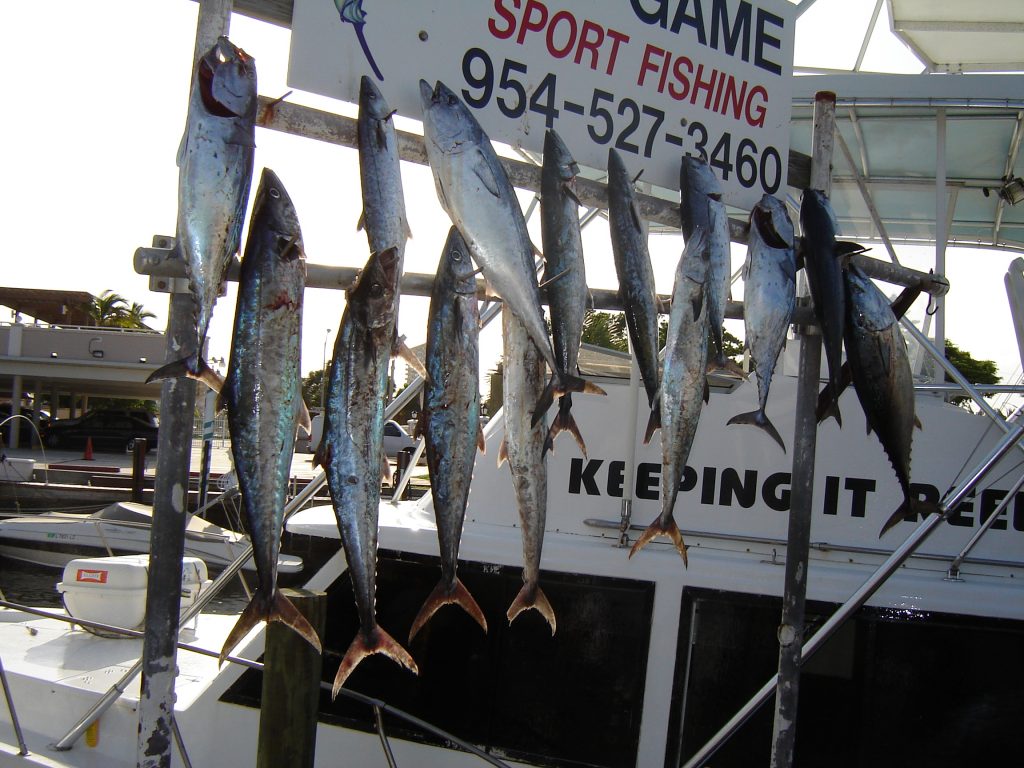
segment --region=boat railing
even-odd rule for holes
[[[453,744],[498,768],[510,768],[507,764],[481,749],[426,721],[376,698],[343,687],[339,694],[373,708],[378,734],[387,757],[392,758],[389,738],[385,730],[382,715],[386,713],[434,735],[447,744]],[[92,631],[140,639],[144,638],[144,632],[95,621],[67,616],[50,609],[35,608],[0,599],[0,607],[80,626]],[[16,712],[15,704],[0,659],[0,677],[22,756],[29,754]],[[213,658],[219,658],[219,652],[178,640],[177,649]],[[229,654],[225,660],[236,665],[263,672],[264,663]],[[191,765],[177,723],[173,724],[176,740],[184,765]],[[332,689],[333,683],[321,681],[319,686],[326,691]],[[68,749],[58,744],[51,745],[56,749]],[[118,693],[125,692],[122,685]],[[395,764],[389,759],[390,766]]]

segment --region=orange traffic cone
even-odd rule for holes
[[[88,436],[83,457],[83,460],[87,460],[89,461],[93,460],[93,449],[91,437]]]

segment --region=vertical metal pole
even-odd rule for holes
[[[212,444],[216,414],[216,405],[217,395],[214,391],[208,390],[204,402],[203,427],[203,438],[197,507],[201,509],[206,505],[208,494],[212,455]]]
[[[175,696],[176,652],[179,624],[181,574],[196,386],[194,381],[182,378],[164,381],[161,397],[161,419],[154,493],[154,510],[151,537],[137,746],[137,765],[141,768],[170,768],[173,742],[172,721]],[[196,349],[198,342],[191,295],[173,293],[170,297],[166,347],[168,362],[181,357],[182,351]],[[228,33],[232,0],[204,0],[200,3],[193,63],[214,45],[218,36]]]
[[[948,219],[947,215],[946,160],[946,109],[940,106],[936,111],[936,203],[935,266],[937,274],[946,274],[946,246],[948,237],[947,226]],[[934,340],[936,346],[945,357],[946,325],[945,320],[945,297],[940,295],[933,298],[936,307]],[[934,381],[940,384],[944,379],[942,369],[936,369]]]
[[[796,722],[803,638],[814,476],[817,424],[815,413],[821,366],[821,343],[820,328],[804,328],[801,333],[801,342],[792,469],[791,497],[782,616],[778,634],[780,650],[771,768],[788,768],[792,765],[796,734]],[[819,92],[815,100],[811,187],[829,193],[831,162],[834,139],[835,93]]]

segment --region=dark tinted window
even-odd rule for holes
[[[384,434],[388,436],[399,436],[401,433],[396,424],[389,421],[385,422],[384,429]]]
[[[796,766],[886,768],[1002,765],[1020,750],[1019,724],[1024,718],[1024,623],[864,608],[843,627],[807,662],[801,677],[795,761]],[[691,591],[684,595],[667,764],[674,767],[694,754],[778,669],[778,645],[776,634],[781,608],[780,599],[735,594]],[[774,703],[772,699],[713,756],[709,763],[719,768],[769,764],[772,738]],[[832,605],[808,603],[809,636],[837,607]]]
[[[346,687],[384,700],[477,745],[494,748],[510,758],[551,766],[633,766],[638,743],[654,587],[648,582],[548,573],[542,574],[542,586],[556,612],[558,627],[554,638],[537,612],[526,612],[510,627],[504,614],[521,586],[520,569],[466,562],[459,565],[459,576],[483,609],[490,629],[487,635],[459,608],[448,606],[439,611],[408,647],[421,669],[417,678],[388,660],[372,656],[355,669]],[[437,558],[382,553],[378,565],[378,623],[404,644],[413,619],[440,576]],[[329,590],[328,623],[323,679],[330,681],[359,625],[347,573]],[[321,721],[372,731],[372,713],[364,706],[340,696],[333,704],[326,693],[321,696]],[[227,696],[240,703],[255,703],[260,695],[259,673],[248,672]],[[434,737],[386,715],[389,735],[437,744]]]

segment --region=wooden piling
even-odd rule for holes
[[[320,654],[303,638],[284,624],[273,622],[268,626],[264,662],[261,715],[258,741],[257,768],[276,768],[283,765],[292,768],[312,768],[314,764],[322,660]],[[325,630],[327,600],[325,592],[283,588],[282,593],[292,602],[322,638]]]
[[[147,439],[143,438],[135,438],[133,445],[132,472],[131,501],[139,503],[143,502],[145,485],[145,472],[146,458],[148,447]]]

